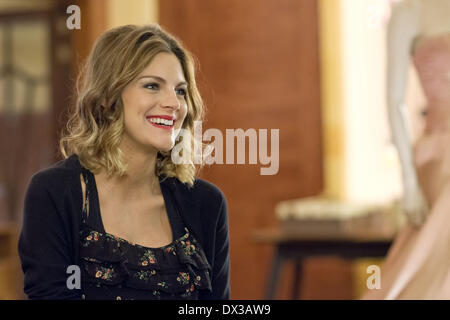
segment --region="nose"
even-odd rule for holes
[[[165,108],[170,108],[175,110],[180,108],[180,102],[177,96],[175,91],[171,90],[166,90],[166,91],[162,99],[162,106]]]

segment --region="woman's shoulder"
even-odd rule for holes
[[[55,190],[60,191],[71,184],[73,175],[79,171],[80,167],[77,156],[73,155],[65,159],[59,161],[53,164],[48,167],[42,169],[37,172],[31,177],[30,186],[37,186]]]
[[[197,190],[196,191],[205,195],[217,197],[221,198],[225,198],[225,196],[221,189],[217,186],[211,182],[200,178],[195,178],[194,186],[192,187]]]
[[[212,182],[196,177],[192,186],[190,186],[182,182],[175,177],[167,178],[173,192],[178,203],[178,204],[182,206],[185,211],[202,215],[202,214],[205,209],[208,213],[208,218],[214,218],[211,212],[215,212],[219,213],[225,210],[226,212],[227,205],[226,196],[222,190]]]
[[[200,178],[196,177],[192,186],[187,186],[189,185],[182,183],[179,179],[173,178],[174,183],[177,185],[180,190],[193,200],[198,200],[198,198],[209,199],[216,201],[219,200],[224,202],[226,198],[223,192],[218,186],[211,182]]]

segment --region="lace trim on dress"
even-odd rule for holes
[[[131,288],[152,290],[156,288],[167,293],[188,293],[198,289],[212,290],[210,276],[211,268],[202,249],[186,228],[186,234],[165,246],[157,248],[150,248],[130,243],[125,240],[109,234],[103,234],[90,228],[85,223],[80,235],[81,243],[80,252],[82,259],[82,266],[87,275],[85,282],[108,285],[116,285],[120,284]]]

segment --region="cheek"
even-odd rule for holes
[[[183,120],[181,123],[181,125],[184,121],[186,117],[188,112],[188,107],[186,103],[181,109],[180,112],[180,118],[184,119]]]
[[[137,121],[137,119],[136,115],[141,112],[140,109],[141,101],[139,100],[139,96],[131,94],[134,92],[125,92],[122,96],[122,102],[123,114],[125,123],[129,125]]]
[[[124,115],[123,113],[124,119],[124,124],[126,129],[130,129],[131,130],[136,127],[137,121],[136,117],[131,113],[126,111],[130,111],[125,109],[124,110]]]
[[[187,110],[188,110],[187,106],[183,106],[179,111],[179,120],[181,120],[176,127],[175,136],[178,137],[182,129],[188,113]]]

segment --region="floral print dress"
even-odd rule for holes
[[[119,300],[126,299],[197,299],[199,290],[211,290],[210,272],[211,268],[200,245],[186,227],[184,227],[184,234],[166,246],[151,248],[131,243],[126,240],[105,232],[101,220],[100,210],[94,207],[88,218],[87,209],[89,201],[92,194],[98,199],[94,175],[84,167],[82,171],[86,187],[86,199],[82,214],[83,218],[80,233],[80,259],[83,299],[115,299]],[[174,201],[168,201],[167,206],[168,215],[177,213],[179,218],[175,221],[183,221],[175,205]]]

